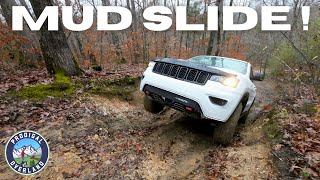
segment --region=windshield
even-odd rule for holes
[[[188,60],[188,61],[200,63],[210,66],[232,70],[240,73],[245,74],[247,73],[247,69],[248,65],[246,62],[243,62],[232,59],[220,57],[208,56],[197,56]]]

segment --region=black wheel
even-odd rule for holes
[[[223,145],[229,145],[232,141],[233,136],[239,119],[241,114],[242,108],[243,107],[242,103],[240,103],[235,110],[227,122],[222,122],[217,124],[214,130],[213,135],[213,139],[215,143]]]
[[[250,111],[250,108],[248,111],[244,113],[244,114],[239,120],[240,123],[242,124],[246,124],[246,122],[247,122]]]
[[[164,107],[165,106],[155,101],[149,97],[145,95],[144,98],[144,107],[147,111],[152,113],[155,114],[156,114],[162,111]]]

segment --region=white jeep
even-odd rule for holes
[[[145,93],[144,104],[145,109],[152,113],[158,113],[163,110],[164,106],[168,106],[184,112],[190,115],[205,119],[210,119],[217,122],[213,135],[214,141],[220,144],[226,145],[231,142],[239,119],[243,121],[247,118],[250,109],[255,99],[256,93],[256,87],[251,80],[263,80],[262,74],[253,75],[251,64],[244,61],[224,57],[212,56],[197,56],[187,60],[181,60],[168,58],[152,60],[143,75],[140,87],[140,90]]]

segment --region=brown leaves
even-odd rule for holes
[[[248,46],[241,41],[241,36],[238,36],[234,35],[232,36],[231,36],[226,40],[221,45],[222,56],[230,57],[231,58],[242,59],[246,59],[246,56],[247,50],[248,49],[244,48]]]
[[[24,86],[27,86],[38,83],[48,83],[52,82],[52,78],[50,78],[45,69],[23,69],[25,70],[14,68],[6,68],[2,67],[2,64],[0,64],[0,95],[5,93],[11,90],[17,90]]]
[[[264,113],[265,112],[268,112],[272,110],[272,106],[270,105],[265,105],[263,108]]]
[[[27,43],[29,41],[26,38],[14,32],[8,27],[4,26],[1,22],[0,25],[0,49],[4,49],[4,46],[8,47],[8,45],[14,48],[18,48],[19,47],[23,44]]]
[[[1,96],[0,103],[0,125],[16,125],[24,121],[24,119],[28,119],[30,122],[37,121],[41,121],[37,117],[41,116],[41,114],[38,105],[27,101],[15,99],[7,95],[8,92],[17,90],[24,86],[29,86],[36,83],[48,83],[52,81],[45,70],[31,69],[25,68],[27,69],[22,69],[5,66],[5,67],[0,64],[0,98]],[[24,128],[28,127],[28,124],[24,124]],[[42,109],[42,113],[46,110]]]
[[[320,141],[320,134],[319,132],[320,128],[320,124],[318,120],[310,118],[310,117],[303,116],[299,116],[299,119],[295,119],[298,121],[294,122],[299,124],[296,126],[292,126],[294,125],[289,126],[289,132],[291,132],[292,136],[291,140],[294,145],[296,149],[299,153],[304,153],[310,151],[320,151],[320,143],[316,143]]]
[[[316,114],[320,112],[316,109],[318,112],[310,114],[310,109],[314,111],[315,107],[319,107],[320,102],[315,93],[311,88],[301,87],[300,89],[293,92],[290,90],[286,91],[286,99],[281,104],[288,109],[288,114],[287,118],[292,120],[286,125],[284,136],[285,143],[291,145],[293,150],[302,157],[297,156],[292,164],[290,171],[294,173],[298,176],[304,175],[305,176],[319,177],[320,171],[320,119]],[[276,151],[281,150],[282,145],[277,144],[272,148]]]
[[[225,167],[227,159],[227,154],[226,156],[227,151],[225,149],[219,148],[217,149],[209,152],[209,155],[205,158],[206,174],[208,179],[214,179],[221,178],[222,174],[222,171]]]
[[[102,69],[102,71],[95,71],[91,69],[85,71],[85,72],[84,76],[78,77],[74,77],[75,80],[80,80],[93,79],[96,81],[104,81],[108,80],[119,79],[128,76],[132,76],[136,77],[141,76],[146,67],[146,65],[144,64],[138,64],[130,65],[123,64],[119,65],[113,66],[115,65],[109,65],[109,66]]]

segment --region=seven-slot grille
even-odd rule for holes
[[[207,80],[211,77],[211,74],[208,72],[190,68],[178,65],[176,65],[168,63],[161,62],[157,62],[154,67],[153,70],[153,72],[159,74],[181,80],[202,85],[206,84]]]

